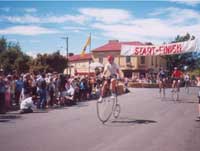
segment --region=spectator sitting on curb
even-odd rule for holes
[[[32,110],[37,108],[34,104],[34,103],[37,99],[37,97],[33,95],[32,96],[27,98],[23,100],[22,101],[20,105],[20,114],[27,113],[31,113],[34,111]]]

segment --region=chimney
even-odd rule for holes
[[[109,43],[119,43],[119,40],[109,40]]]

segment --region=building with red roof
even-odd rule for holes
[[[90,72],[90,74],[94,74],[94,71],[93,70],[89,68],[89,63],[91,63],[93,59],[92,58],[92,54],[90,53],[86,53],[88,54],[80,55],[82,54],[78,54],[70,56],[69,57],[69,73],[72,75],[88,75]]]
[[[109,52],[111,51],[116,52],[120,52],[121,50],[121,46],[125,44],[128,45],[144,45],[143,43],[135,41],[131,42],[121,42],[117,40],[110,40],[108,43],[93,50],[91,51],[96,52]]]
[[[69,62],[72,62],[70,63],[80,61],[85,61],[92,60],[92,54],[90,53],[86,53],[88,54],[80,55],[82,54],[74,55],[70,56],[69,58]]]
[[[105,64],[107,61],[107,56],[110,55],[114,56],[115,57],[115,61],[120,67],[125,77],[131,77],[134,75],[139,76],[144,75],[145,77],[146,72],[150,71],[154,71],[156,72],[161,65],[164,66],[166,65],[165,60],[158,56],[122,56],[120,55],[121,51],[121,46],[125,44],[128,45],[132,45],[136,46],[143,45],[147,45],[145,44],[137,41],[125,42],[121,42],[117,40],[111,40],[107,43],[99,47],[92,50],[92,54],[94,62],[99,62],[103,64]]]
[[[140,76],[145,76],[146,73],[150,71],[156,72],[160,66],[165,67],[166,65],[166,61],[162,58],[159,56],[122,56],[120,55],[121,51],[121,46],[125,44],[130,45],[144,45],[146,44],[137,41],[125,42],[121,42],[117,40],[109,40],[108,43],[107,43],[92,50],[92,52],[84,55],[85,56],[78,55],[70,56],[69,59],[70,64],[72,67],[71,71],[72,74],[76,73],[81,74],[88,74],[89,72],[93,72],[95,71],[89,68],[89,63],[94,62],[99,62],[105,65],[107,62],[107,55],[111,55],[115,57],[115,62],[119,65],[122,72],[125,77]]]

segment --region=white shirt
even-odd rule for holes
[[[21,110],[31,108],[35,108],[37,107],[33,104],[32,97],[29,97],[25,99],[21,102],[20,107]]]
[[[189,75],[184,75],[184,79],[185,81],[189,81],[190,78]]]
[[[73,96],[75,91],[71,84],[70,83],[70,87],[67,91],[67,94],[71,96]]]
[[[117,75],[117,74],[119,70],[119,66],[115,63],[113,62],[112,64],[108,63],[105,65],[105,71],[109,72],[109,76],[112,75]]]

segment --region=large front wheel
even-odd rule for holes
[[[101,102],[97,101],[97,115],[99,120],[103,123],[107,122],[109,119],[111,117],[114,106],[114,99],[111,99],[110,97],[107,97],[103,98]]]

